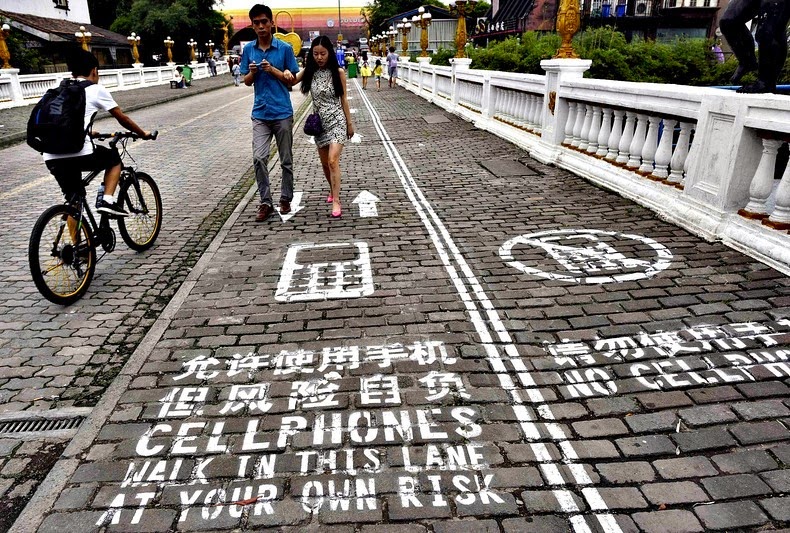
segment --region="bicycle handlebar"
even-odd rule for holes
[[[101,133],[94,135],[94,139],[101,140],[113,139],[110,143],[113,146],[123,139],[131,139],[135,141],[139,139],[145,139],[156,140],[158,136],[158,130],[153,131],[149,137],[143,137],[133,132],[123,131],[125,132],[105,133]]]

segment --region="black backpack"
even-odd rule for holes
[[[38,151],[54,154],[68,154],[81,151],[84,145],[86,133],[91,127],[85,128],[84,123],[86,104],[85,88],[94,82],[86,80],[64,79],[57,88],[49,89],[32,110],[27,126],[27,144]]]

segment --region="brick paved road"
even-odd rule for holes
[[[305,206],[288,221],[253,222],[254,204],[246,205],[230,222],[157,324],[110,388],[15,526],[18,531],[111,530],[129,531],[275,529],[286,531],[676,531],[780,529],[790,522],[790,443],[788,278],[717,243],[707,243],[655,217],[648,211],[566,173],[536,163],[515,147],[440,111],[402,89],[352,93],[361,144],[349,144],[344,155],[344,218],[329,221],[326,192],[314,149],[300,133],[296,139],[297,183]],[[379,198],[375,209],[350,203],[363,190]],[[127,287],[115,286],[100,293],[110,298]]]
[[[251,139],[248,116],[252,100],[252,89],[231,87],[130,113],[142,126],[162,132],[157,142],[133,143],[130,151],[143,169],[156,178],[163,196],[164,212],[163,229],[154,248],[139,254],[129,250],[118,237],[118,248],[98,262],[96,275],[84,299],[66,309],[48,302],[38,294],[30,277],[27,260],[27,243],[34,221],[46,207],[63,200],[39,155],[22,143],[1,151],[5,171],[0,196],[1,256],[4,268],[0,276],[0,390],[0,420],[23,411],[56,410],[93,407],[135,347],[188,274],[213,237],[251,185],[249,146]],[[0,440],[0,449],[9,462],[0,461],[0,510],[19,507],[63,448],[63,440],[47,437],[20,447],[18,441]],[[114,131],[118,125],[110,119],[97,122],[97,129]]]

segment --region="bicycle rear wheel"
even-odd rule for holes
[[[39,218],[34,226],[29,243],[29,262],[32,278],[39,292],[51,302],[62,305],[69,305],[79,299],[87,290],[94,275],[96,264],[96,255],[91,230],[85,220],[78,222],[79,214],[75,208],[65,205],[56,205],[46,210]]]
[[[142,251],[151,247],[155,241],[161,229],[162,213],[162,201],[158,187],[152,177],[142,172],[136,172],[139,188],[139,192],[134,185],[133,180],[127,180],[123,183],[119,196],[119,204],[128,211],[130,215],[118,218],[118,228],[125,243],[133,250]]]

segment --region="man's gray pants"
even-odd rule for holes
[[[293,116],[279,120],[260,120],[252,117],[253,127],[253,161],[256,179],[261,203],[273,206],[268,168],[268,163],[272,136],[274,136],[277,146],[282,172],[281,191],[280,200],[292,201],[293,195],[293,169],[292,154],[293,134],[292,130],[293,124]]]

